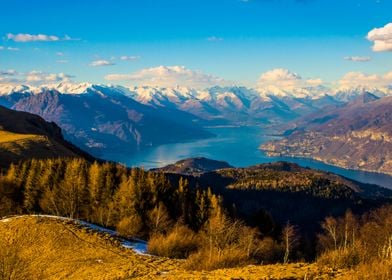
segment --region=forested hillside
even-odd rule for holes
[[[390,193],[382,188],[378,194],[362,192],[359,185],[354,182],[350,185],[343,179],[330,175],[326,176],[310,170],[304,171],[298,166],[284,163],[258,166],[247,169],[223,169],[196,177],[145,171],[141,169],[128,169],[122,165],[107,163],[90,163],[82,159],[49,159],[26,161],[12,166],[0,178],[0,216],[28,213],[37,213],[76,218],[115,229],[124,237],[137,237],[149,240],[149,251],[156,255],[179,258],[187,258],[187,268],[192,269],[210,269],[235,266],[250,263],[270,263],[301,259],[313,260],[316,254],[316,234],[322,231],[321,222],[329,216],[340,216],[350,209],[359,214],[387,203]]]

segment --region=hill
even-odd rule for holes
[[[249,225],[257,226],[269,233],[280,229],[279,227],[289,221],[297,225],[311,236],[320,228],[320,222],[326,217],[343,215],[348,208],[357,213],[361,213],[391,200],[392,196],[392,190],[387,189],[374,185],[357,182],[332,173],[301,167],[296,164],[284,162],[276,162],[278,163],[262,164],[245,168],[225,168],[192,176],[184,174],[165,174],[175,184],[183,175],[193,188],[211,189],[213,193],[222,197],[225,207],[235,215],[246,221]]]
[[[0,220],[0,233],[2,237],[0,244],[0,275],[8,279],[10,273],[13,273],[12,279],[145,279],[156,279],[160,278],[169,279],[231,279],[235,278],[256,279],[264,278],[275,279],[304,279],[304,277],[323,277],[323,279],[329,279],[335,276],[344,275],[344,271],[318,267],[317,265],[304,263],[281,265],[255,265],[239,268],[215,270],[210,272],[188,271],[183,268],[183,260],[170,259],[133,253],[132,249],[123,248],[116,238],[109,235],[86,227],[76,221],[53,218],[41,217],[24,216],[20,217]]]
[[[167,173],[174,173],[192,175],[196,175],[211,171],[217,170],[218,169],[229,168],[233,167],[226,162],[213,160],[202,157],[196,158],[190,158],[178,161],[176,163],[165,166],[165,167],[153,169],[150,171],[159,171]]]
[[[62,135],[61,130],[56,124],[47,122],[40,117],[32,114],[10,110],[0,105],[0,159],[1,157],[0,167],[6,167],[11,163],[26,159],[35,158],[77,157],[81,157],[92,160],[92,157],[64,139]]]
[[[362,170],[392,174],[392,97],[387,97],[379,98],[369,93],[366,93],[354,100],[346,106],[312,115],[296,123],[295,128],[291,130],[285,138],[264,144],[260,147],[269,155],[274,156],[292,156],[313,158],[330,164],[352,169],[358,169]]]

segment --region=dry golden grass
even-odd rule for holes
[[[161,270],[168,271],[176,269],[180,266],[180,262],[168,259],[137,255],[130,249],[123,249],[119,242],[110,236],[87,229],[70,222],[46,218],[28,217],[23,217],[0,223],[0,236],[8,245],[18,248],[18,254],[25,264],[33,279],[112,279],[143,278],[149,279],[159,274]]]
[[[14,163],[22,160],[26,160],[34,158],[38,159],[43,158],[72,157],[78,157],[78,155],[67,147],[62,144],[43,135],[25,134],[19,134],[0,130],[0,158],[2,159],[0,162],[0,167],[7,167],[10,163]]]
[[[15,142],[15,141],[28,140],[37,139],[35,138],[39,137],[38,135],[28,134],[18,134],[10,132],[0,130],[0,143]]]
[[[361,264],[343,275],[339,276],[339,280],[388,280],[392,279],[392,260],[387,260],[383,261],[375,262],[367,264]]]
[[[12,262],[16,272],[13,279],[158,279],[332,279],[338,275],[342,275],[342,271],[321,268],[314,264],[260,265],[247,266],[239,268],[223,269],[205,272],[201,271],[188,271],[184,269],[184,261],[150,256],[137,255],[130,249],[126,249],[121,246],[118,240],[108,235],[92,231],[72,222],[48,218],[24,216],[6,221],[0,221],[0,251],[14,251],[12,259],[4,260],[12,254],[0,254],[0,270],[2,263]],[[21,271],[18,265],[22,267],[24,271]]]

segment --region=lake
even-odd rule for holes
[[[225,161],[236,167],[246,167],[252,165],[277,161],[287,161],[296,163],[302,166],[331,172],[362,182],[375,184],[392,189],[392,176],[376,173],[353,170],[349,170],[333,166],[317,161],[310,159],[283,157],[268,157],[262,151],[258,150],[259,145],[270,140],[277,139],[277,137],[271,136],[264,130],[259,127],[216,127],[207,129],[217,136],[212,138],[183,143],[166,144],[141,150],[133,154],[104,154],[103,158],[119,162],[129,166],[138,166],[147,169],[164,166],[182,159],[192,157],[204,157],[212,159]]]

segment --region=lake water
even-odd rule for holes
[[[207,129],[215,134],[215,138],[200,140],[191,142],[170,144],[163,145],[142,150],[135,153],[127,155],[121,154],[105,154],[104,158],[122,163],[128,166],[142,166],[146,169],[161,167],[185,158],[194,157],[204,157],[212,159],[225,161],[236,167],[246,167],[252,165],[283,160],[296,163],[302,166],[329,171],[361,182],[377,184],[392,189],[392,176],[382,174],[345,169],[325,164],[321,162],[309,159],[298,158],[270,157],[266,156],[263,152],[257,149],[261,143],[278,138],[269,135],[259,127],[221,127]]]

